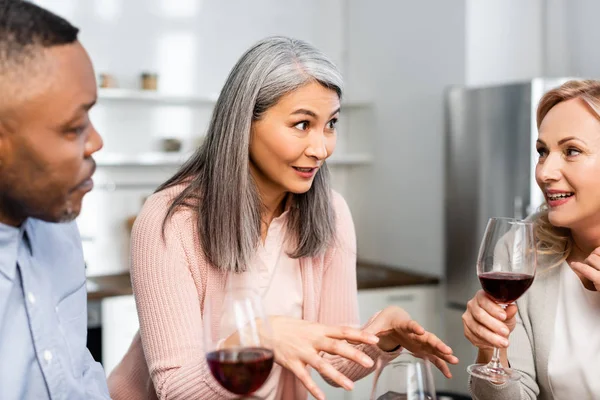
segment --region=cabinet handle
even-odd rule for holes
[[[387,302],[389,303],[402,302],[409,302],[414,300],[416,295],[412,294],[399,294],[397,295],[392,295],[388,296]]]

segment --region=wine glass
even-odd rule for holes
[[[537,254],[534,233],[534,222],[508,218],[491,218],[488,222],[480,247],[477,262],[477,273],[482,287],[486,294],[490,297],[504,309],[526,292],[533,282],[537,264]],[[473,376],[500,384],[505,382],[519,380],[522,376],[516,371],[502,366],[499,357],[499,348],[494,348],[493,356],[489,364],[472,364],[466,370]]]
[[[404,352],[399,356],[387,365],[378,360],[371,397],[371,400],[436,400],[436,396],[431,369],[430,362],[426,359],[419,358],[408,352]]]
[[[229,290],[223,301],[219,321],[211,320],[211,310],[218,305],[208,298],[204,315],[204,337],[206,360],[213,377],[226,390],[236,395],[241,399],[259,399],[255,394],[266,382],[271,372],[274,362],[274,355],[271,344],[272,332],[258,293],[252,289],[238,288]]]

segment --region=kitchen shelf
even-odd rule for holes
[[[94,157],[95,160],[98,166],[108,167],[113,166],[119,167],[122,166],[171,166],[180,165],[191,156],[192,153],[172,152],[173,153],[163,152],[148,152],[137,154],[115,153],[101,153]]]
[[[163,93],[159,91],[122,89],[118,88],[98,88],[98,97],[100,101],[106,100],[121,101],[146,102],[160,104],[183,105],[200,105],[213,106],[217,100],[217,96],[204,96],[182,95]]]
[[[101,153],[94,157],[96,162],[99,167],[133,167],[156,166],[179,166],[190,157],[193,153],[182,153],[180,152],[174,153],[149,152],[138,154],[110,153]],[[346,166],[370,164],[371,158],[368,154],[360,153],[347,153],[349,154],[335,155],[327,160],[328,165],[341,165]]]
[[[144,102],[151,103],[173,105],[195,105],[214,106],[218,96],[206,96],[184,95],[161,93],[160,91],[114,88],[98,88],[98,100],[117,101]],[[341,108],[363,108],[371,106],[372,102],[365,100],[342,100]]]

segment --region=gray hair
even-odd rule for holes
[[[157,192],[182,183],[188,185],[171,203],[164,224],[179,207],[189,207],[197,211],[197,223],[201,248],[208,260],[215,266],[224,271],[242,272],[247,270],[260,242],[262,204],[258,190],[250,174],[249,161],[249,147],[252,122],[258,120],[285,95],[311,82],[317,82],[342,96],[342,77],[336,66],[321,52],[307,42],[283,37],[270,37],[257,43],[244,54],[232,69],[216,103],[204,143],[173,177],[159,187]],[[333,242],[335,233],[335,217],[331,199],[330,176],[325,162],[315,176],[312,187],[304,194],[293,194],[287,222],[287,230],[296,247],[289,255],[295,258],[319,256]]]

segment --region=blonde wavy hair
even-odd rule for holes
[[[543,120],[547,114],[553,107],[562,102],[577,98],[585,102],[594,113],[600,118],[600,81],[594,80],[571,80],[556,88],[546,93],[541,99],[538,106],[536,119],[538,131]],[[552,265],[557,265],[568,259],[573,247],[573,240],[570,229],[555,226],[551,224],[548,218],[548,207],[545,202],[540,208],[540,213],[536,221],[536,235],[540,253],[556,257],[557,261]]]

